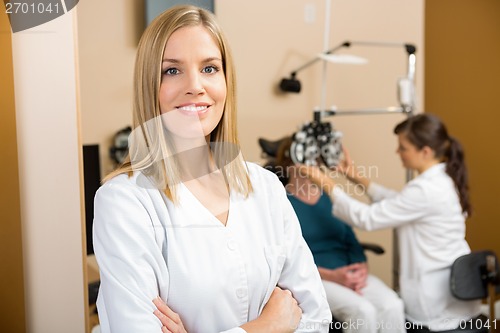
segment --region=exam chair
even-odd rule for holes
[[[457,329],[442,331],[431,331],[427,328],[411,329],[407,330],[407,333],[493,333],[498,323],[497,319],[495,323],[495,311],[494,307],[496,295],[500,294],[500,273],[498,261],[496,254],[492,251],[488,250],[475,251],[457,258],[452,265],[450,276],[450,289],[453,296],[458,299],[464,301],[479,300],[487,300],[489,307],[489,318],[483,314],[469,320],[462,322]]]
[[[500,294],[500,269],[498,259],[495,253],[490,250],[483,250],[481,251],[475,251],[457,258],[453,264],[451,269],[450,280],[450,288],[453,296],[458,299],[466,301],[471,300],[487,300],[489,307],[489,319],[483,315],[476,318],[459,328],[456,332],[484,333],[493,332],[498,321],[495,322],[495,302],[496,296]]]

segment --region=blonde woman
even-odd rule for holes
[[[95,198],[94,245],[101,276],[101,285],[97,303],[102,332],[249,332],[327,332],[331,315],[313,258],[302,236],[297,218],[286,197],[285,190],[275,175],[254,164],[245,162],[239,149],[236,128],[235,78],[232,58],[226,41],[212,14],[194,6],[176,6],[166,11],[153,21],[143,34],[137,50],[134,89],[134,130],[130,138],[130,152],[126,162],[105,179]]]

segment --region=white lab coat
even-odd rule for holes
[[[407,318],[411,321],[427,326],[432,330],[455,329],[461,320],[466,320],[479,314],[480,310],[480,301],[459,301],[451,295],[449,284],[450,268],[455,259],[462,255],[469,253],[470,249],[465,239],[465,219],[453,181],[445,172],[445,164],[441,163],[430,168],[409,182],[401,192],[392,191],[372,182],[366,191],[374,204],[368,205],[352,198],[338,188],[333,189],[334,205],[333,214],[350,224],[366,230],[374,230],[392,227],[397,227],[400,262],[400,280],[401,296],[404,301]]]
[[[245,332],[239,326],[258,317],[276,285],[290,290],[304,312],[297,332],[327,332],[331,316],[322,284],[311,253],[302,237],[299,223],[282,185],[274,174],[252,163],[248,163],[249,172],[254,191],[247,199],[235,193],[230,193],[230,205],[227,225],[223,226],[195,197],[183,184],[179,185],[180,204],[176,206],[160,191],[154,188],[142,174],[137,173],[132,177],[120,175],[105,183],[98,191],[95,198],[94,246],[101,276],[101,283],[97,304],[102,332],[126,333],[161,332],[161,323],[153,314],[154,307],[152,300],[158,295],[179,315],[188,333]]]

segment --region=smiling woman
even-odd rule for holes
[[[134,131],[131,135],[129,155],[124,164],[107,176],[95,199],[94,248],[100,271],[101,285],[97,303],[102,332],[277,332],[327,332],[331,316],[323,288],[310,251],[302,237],[298,220],[277,177],[260,166],[245,161],[239,148],[236,126],[235,80],[232,57],[224,35],[210,12],[193,6],[175,6],[157,17],[145,31],[138,47],[135,69],[134,92]]]

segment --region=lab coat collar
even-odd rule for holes
[[[443,162],[432,166],[432,167],[429,168],[421,174],[420,173],[420,177],[428,178],[441,173],[445,172],[446,165],[447,164]]]

